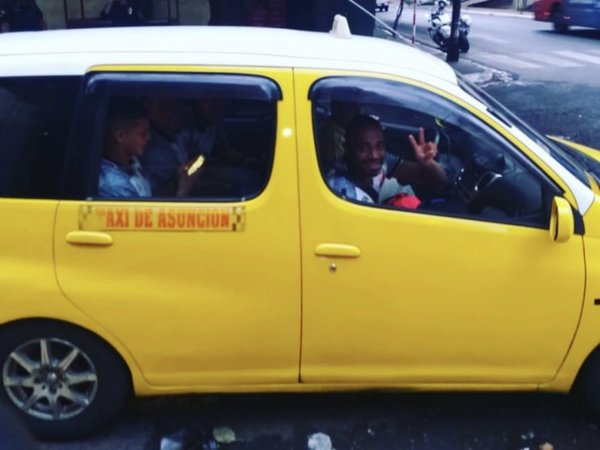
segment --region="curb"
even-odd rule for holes
[[[446,63],[452,67],[452,69],[461,74],[468,80],[473,83],[479,85],[488,83],[497,78],[495,74],[500,71],[496,69],[485,66],[480,63],[475,62],[463,56],[457,63]],[[445,61],[443,57],[444,53],[435,45],[428,42],[417,40],[414,47],[419,50],[429,54],[434,57]],[[405,42],[400,42],[406,45],[411,45]],[[387,39],[382,36],[377,38]]]
[[[493,16],[508,17],[526,19],[533,20],[534,16],[533,12],[525,11],[512,11],[492,9],[481,8],[473,7],[468,7],[460,10],[467,12],[466,13],[478,15],[486,15]]]

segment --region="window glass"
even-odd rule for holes
[[[153,74],[102,74],[91,80],[86,90],[92,102],[97,102],[93,119],[94,124],[92,148],[99,154],[97,184],[92,187],[95,197],[121,199],[195,199],[203,201],[227,201],[248,199],[258,195],[265,187],[271,170],[275,138],[277,101],[281,98],[279,89],[273,81],[260,77],[227,75]]]
[[[551,198],[558,191],[534,165],[520,154],[501,136],[467,111],[449,101],[422,89],[390,81],[356,77],[332,77],[316,83],[311,90],[316,145],[322,174],[331,190],[347,200],[373,206],[406,210],[544,227],[548,224]]]
[[[58,198],[76,99],[80,83],[79,78],[67,77],[29,77],[25,78],[0,78],[0,197],[37,198]]]

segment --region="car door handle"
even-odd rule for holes
[[[109,246],[113,244],[113,237],[106,233],[86,231],[70,231],[66,237],[66,241],[71,244],[78,245],[106,246]]]
[[[353,245],[330,243],[325,243],[315,246],[315,254],[319,256],[341,257],[350,258],[355,258],[360,256],[361,252],[359,248]]]

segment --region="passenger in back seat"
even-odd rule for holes
[[[107,126],[99,178],[99,196],[104,197],[150,197],[152,193],[149,181],[142,172],[138,158],[143,154],[150,137],[150,126],[147,114],[143,107],[135,102],[125,101],[113,101],[108,113]]]

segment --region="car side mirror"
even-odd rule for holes
[[[555,196],[552,202],[552,208],[550,220],[550,226],[549,230],[552,240],[556,242],[566,242],[574,233],[574,218],[571,206],[567,200],[561,197]]]

